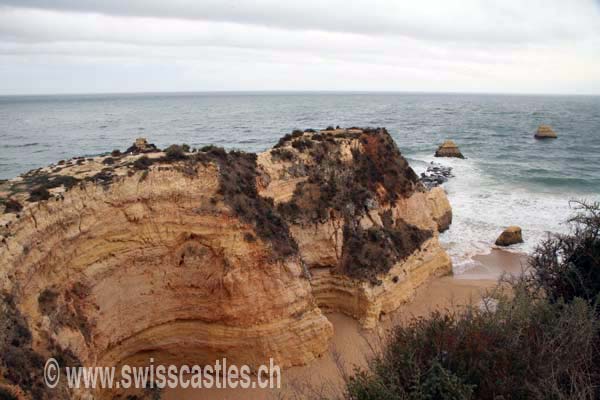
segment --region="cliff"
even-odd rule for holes
[[[295,132],[283,138],[272,150],[256,155],[210,147],[192,151],[188,147],[172,146],[162,152],[140,140],[125,153],[63,161],[0,184],[0,277],[1,383],[18,386],[37,399],[61,395],[61,391],[45,392],[40,376],[44,360],[51,355],[69,364],[96,365],[144,364],[152,356],[157,364],[203,364],[225,356],[230,363],[257,365],[272,357],[282,366],[305,364],[325,352],[333,329],[322,310],[338,310],[360,319],[365,327],[373,327],[382,313],[390,312],[413,295],[414,289],[429,277],[451,271],[450,260],[438,243],[438,231],[447,227],[452,215],[442,189],[425,190],[384,129],[347,130]]]

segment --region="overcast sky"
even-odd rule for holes
[[[253,0],[0,0],[0,94],[247,90],[314,90],[482,92],[600,94],[600,0],[417,0]]]

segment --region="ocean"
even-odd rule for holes
[[[262,151],[273,145],[283,135],[295,129],[323,128],[329,125],[386,127],[417,174],[424,171],[431,160],[452,167],[455,177],[445,184],[454,213],[453,226],[440,237],[453,259],[456,274],[474,265],[472,255],[489,253],[495,239],[507,225],[522,226],[525,243],[511,250],[529,252],[551,232],[566,232],[569,228],[563,222],[573,213],[570,200],[600,201],[600,97],[397,93],[181,93],[166,94],[35,96],[0,96],[0,179],[12,178],[25,171],[74,156],[99,154],[116,149],[124,150],[138,137],[144,137],[161,147],[176,143],[186,143],[192,146],[211,144],[250,151]],[[453,139],[467,159],[435,159],[433,155],[438,145],[447,139]],[[539,124],[550,124],[560,137],[555,140],[537,141],[532,136]]]

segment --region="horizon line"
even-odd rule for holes
[[[511,96],[552,96],[556,97],[563,96],[594,97],[600,96],[600,93],[553,93],[531,92],[495,92],[453,91],[414,91],[392,90],[294,90],[276,89],[274,90],[204,90],[182,91],[144,91],[122,92],[78,92],[56,93],[16,93],[0,94],[0,97],[41,97],[64,96],[103,96],[138,95],[183,95],[206,94],[238,94],[242,95],[263,94],[278,94],[282,95],[289,94],[383,94],[431,94],[454,95],[488,95]]]

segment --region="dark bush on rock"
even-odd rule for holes
[[[219,158],[226,158],[227,153],[225,149],[224,148],[212,145],[208,145],[201,148],[200,147],[200,152],[208,153]]]
[[[30,194],[28,201],[33,202],[48,200],[51,196],[49,192],[46,188],[47,187],[39,186],[32,189],[29,194]]]
[[[173,144],[165,149],[165,157],[167,161],[172,161],[183,160],[187,158],[183,146]],[[188,149],[189,151],[189,147],[188,145]]]
[[[287,161],[291,161],[295,159],[295,155],[293,151],[286,149],[279,148],[271,150],[271,155],[272,159],[277,160]]]
[[[141,156],[133,162],[133,167],[138,170],[145,170],[149,168],[153,163],[153,162],[149,157],[145,156]]]
[[[23,205],[18,201],[14,199],[7,199],[5,203],[5,208],[4,212],[7,213],[16,213],[20,212],[23,208]]]
[[[113,165],[115,162],[113,158],[111,157],[106,157],[102,162],[102,164],[107,165]]]
[[[215,156],[214,160],[220,167],[220,185],[219,192],[223,197],[224,202],[230,206],[237,216],[245,222],[254,226],[259,237],[271,243],[275,256],[284,258],[297,253],[297,245],[291,236],[288,226],[276,211],[272,199],[262,197],[258,195],[256,184],[257,171],[256,154],[233,151],[222,156]]]
[[[313,143],[310,139],[306,138],[302,138],[300,139],[294,140],[292,143],[292,147],[300,151],[300,152],[304,152],[307,149],[309,149],[313,147]]]
[[[432,232],[420,229],[401,220],[397,220],[394,224],[390,222],[382,227],[372,227],[365,230],[358,225],[354,226],[347,222],[344,227],[344,242],[342,252],[342,260],[341,267],[343,272],[352,277],[369,281],[375,284],[379,282],[376,275],[388,272],[395,263],[405,259],[419,249],[424,242],[432,237]]]
[[[0,358],[2,378],[30,393],[37,399],[43,399],[50,398],[44,393],[45,388],[40,371],[43,371],[43,358],[31,348],[32,337],[26,321],[15,305],[12,295],[5,292],[0,294]]]

